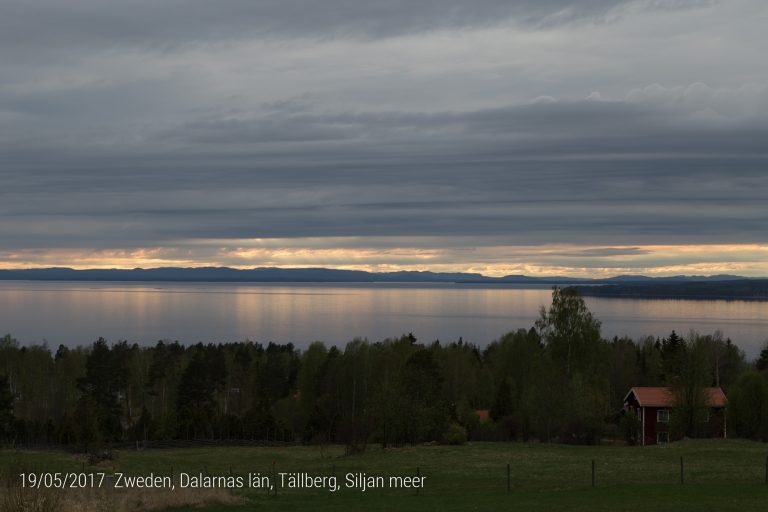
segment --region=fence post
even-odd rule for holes
[[[684,463],[682,455],[680,458],[680,481],[681,485],[684,484]]]
[[[511,488],[511,468],[509,462],[507,465],[507,492],[510,492]]]
[[[275,465],[276,467],[276,462],[277,461],[273,460],[272,465],[272,470],[274,482],[274,496],[277,496],[277,487],[278,489],[276,474],[276,470]]]
[[[768,484],[768,456],[766,456],[765,471],[765,483]]]
[[[594,458],[591,462],[591,480],[592,486],[594,489],[595,485],[595,461]]]
[[[419,482],[420,484],[420,470],[419,466],[417,466],[416,471],[416,475]],[[419,495],[420,491],[420,487],[421,485],[419,484],[416,489],[416,494]]]

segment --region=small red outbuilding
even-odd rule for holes
[[[670,442],[669,420],[671,411],[676,405],[676,399],[673,390],[668,387],[633,387],[626,395],[624,401],[624,410],[626,414],[635,414],[641,423],[641,445],[652,445]],[[704,390],[708,412],[705,418],[708,428],[709,437],[726,438],[726,412],[727,398],[720,387],[711,387]]]

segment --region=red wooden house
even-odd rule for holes
[[[633,387],[626,395],[624,401],[624,413],[629,414],[635,414],[641,423],[641,445],[648,445],[662,444],[670,441],[670,434],[669,423],[671,410],[676,407],[676,399],[670,387]],[[726,411],[727,399],[721,388],[717,387],[705,388],[706,401],[708,409],[707,414],[703,417],[706,424],[703,430],[708,433],[710,437],[726,438]]]

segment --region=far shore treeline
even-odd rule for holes
[[[362,451],[370,442],[386,446],[428,442],[460,443],[469,440],[528,440],[592,444],[611,438],[635,442],[639,427],[635,418],[619,414],[625,394],[632,386],[671,386],[680,399],[671,424],[677,436],[707,436],[695,413],[705,407],[702,398],[704,387],[721,386],[729,398],[728,435],[768,440],[768,349],[764,349],[756,362],[746,362],[743,351],[720,334],[670,333],[663,337],[634,340],[626,338],[602,339],[599,325],[575,288],[553,289],[551,306],[544,308],[534,326],[506,334],[483,349],[462,340],[421,342],[411,334],[376,342],[354,339],[342,349],[317,342],[300,352],[291,344],[244,342],[185,346],[176,342],[160,341],[152,348],[120,341],[111,345],[103,338],[86,347],[20,346],[10,335],[0,338],[0,444],[7,446],[67,445],[80,450],[91,450],[111,443],[181,439],[262,440],[313,443],[342,443],[352,451]],[[489,411],[489,420],[481,422],[480,411]]]

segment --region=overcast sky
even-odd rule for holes
[[[131,0],[0,0],[0,266],[147,267],[175,265],[320,266],[374,270],[412,269],[480,272],[490,275],[740,274],[768,276],[768,4],[765,0],[387,0]]]

